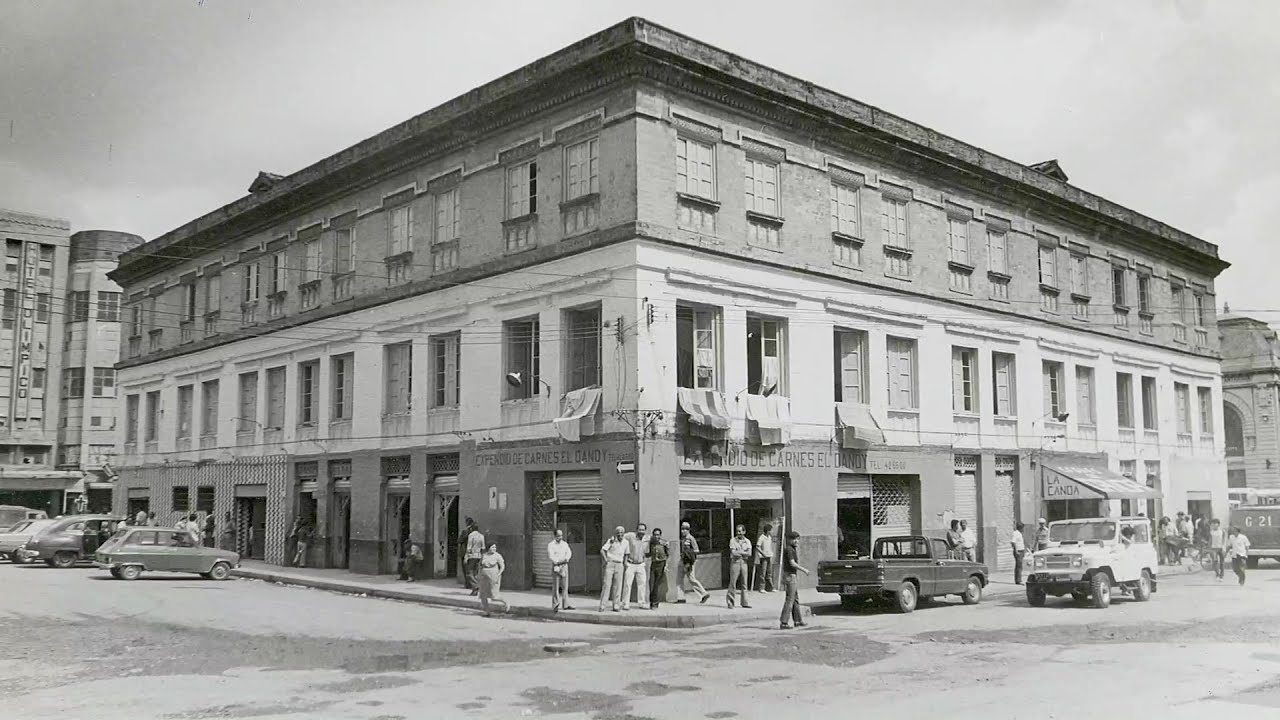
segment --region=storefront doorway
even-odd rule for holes
[[[604,539],[602,512],[602,481],[598,471],[548,472],[530,473],[527,478],[531,485],[532,564],[534,587],[551,587],[551,566],[546,551],[547,544],[553,540],[556,528],[562,530],[572,552],[569,570],[569,588],[575,591],[597,591],[602,585],[602,570],[600,552]]]
[[[351,497],[349,489],[335,489],[330,506],[330,520],[329,524],[330,542],[330,565],[335,568],[344,569],[349,567],[351,511]]]
[[[882,537],[920,534],[919,494],[919,477],[912,475],[877,475],[871,477],[872,491],[872,542]]]
[[[136,518],[139,512],[146,513],[150,511],[150,503],[149,490],[145,489],[129,488],[126,506],[127,518],[132,523]]]
[[[683,472],[680,479],[680,519],[690,524],[691,533],[698,542],[700,554],[695,566],[695,574],[707,589],[727,587],[729,564],[729,543],[737,525],[744,525],[753,544],[766,524],[774,526],[774,537],[779,537],[785,526],[785,483],[787,476],[783,474],[755,473]]]
[[[431,516],[428,523],[432,547],[431,568],[432,577],[440,578],[451,577],[456,574],[459,562],[457,538],[461,530],[459,519],[459,484],[457,475],[438,475],[433,478],[432,491]]]
[[[995,556],[994,567],[1000,571],[1013,571],[1015,563],[1011,548],[1012,536],[1018,521],[1019,491],[1017,468],[1017,456],[996,456],[995,461],[995,491],[997,547],[993,553],[989,551],[986,556],[986,563],[992,567],[991,556]]]
[[[267,509],[266,485],[236,486],[235,511],[238,551],[242,557],[257,560],[265,560],[265,555]]]
[[[383,531],[382,573],[396,573],[399,556],[404,542],[410,537],[410,496],[407,491],[402,492],[397,488],[389,488],[386,495],[385,512],[383,523]]]
[[[871,478],[867,475],[842,474],[837,477],[836,510],[837,541],[839,557],[869,556],[871,550],[872,525],[871,494]]]

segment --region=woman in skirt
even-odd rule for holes
[[[503,558],[498,552],[496,543],[489,545],[479,561],[479,569],[477,575],[479,586],[479,595],[485,617],[491,616],[490,607],[491,602],[502,604],[503,612],[509,611],[509,604],[500,598],[501,586],[501,579],[505,566]]]

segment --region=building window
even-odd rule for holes
[[[962,218],[948,217],[948,239],[949,261],[970,266],[969,240],[969,221]]]
[[[1044,360],[1042,364],[1045,398],[1045,408],[1047,416],[1051,416],[1055,419],[1066,413],[1064,391],[1064,367],[1062,362]]]
[[[1041,244],[1038,249],[1038,261],[1039,283],[1043,286],[1053,288],[1057,288],[1056,256],[1057,252],[1055,247]]]
[[[93,377],[93,387],[92,389],[93,397],[115,397],[115,368],[109,368],[95,367]]]
[[[33,389],[44,390],[46,381],[46,368],[32,368],[31,385]]]
[[[404,342],[384,346],[385,390],[384,415],[403,415],[411,412],[412,400],[412,343]]]
[[[63,375],[63,384],[62,393],[64,398],[83,398],[85,390],[85,369],[78,367],[64,368]]]
[[[747,358],[747,392],[757,394],[785,394],[786,382],[787,377],[783,352],[784,344],[785,322],[779,320],[748,317],[746,342]]]
[[[434,201],[435,217],[435,233],[434,242],[439,243],[448,242],[460,238],[460,194],[458,188],[454,188],[435,195]]]
[[[1241,413],[1230,405],[1223,404],[1223,413],[1224,417],[1225,453],[1227,457],[1243,457],[1245,452],[1244,435],[1244,423]]]
[[[37,293],[36,297],[35,318],[35,322],[40,323],[48,323],[49,321],[51,306],[50,293]]]
[[[721,329],[720,312],[718,308],[684,306],[679,304],[676,309],[677,331],[677,379],[679,387],[716,390],[720,388],[720,363]]]
[[[286,368],[282,366],[266,369],[267,414],[265,430],[279,430],[283,428],[285,419],[286,387]]]
[[[269,261],[270,265],[269,288],[269,294],[272,295],[287,291],[287,256],[284,250],[271,254]]]
[[[1185,321],[1185,314],[1186,312],[1184,286],[1176,283],[1171,283],[1171,308],[1173,317],[1174,329],[1174,341],[1185,342],[1186,338]]]
[[[1212,390],[1207,387],[1197,387],[1197,396],[1199,408],[1200,432],[1201,436],[1211,437],[1214,435]]]
[[[601,385],[601,306],[564,311],[564,331],[566,335],[566,391]]]
[[[120,303],[121,293],[117,292],[96,292],[97,304],[97,320],[100,322],[118,322],[120,318]]]
[[[298,422],[299,426],[313,426],[318,420],[319,361],[309,361],[298,364],[299,409]]]
[[[413,207],[407,203],[389,210],[389,241],[388,256],[393,257],[413,250]]]
[[[247,303],[256,302],[260,296],[260,265],[256,262],[252,262],[244,265],[242,282],[242,302]]]
[[[887,248],[898,248],[904,250],[910,250],[910,241],[908,221],[908,203],[888,196],[882,196],[881,203],[882,233],[882,243]]]
[[[903,278],[910,278],[911,272],[911,253],[902,249],[893,247],[885,247],[884,250],[886,266],[885,273],[889,276]]]
[[[917,341],[913,339],[890,337],[886,337],[889,407],[893,409],[918,409],[917,387]]]
[[[1151,279],[1150,275],[1141,272],[1137,277],[1137,288],[1139,307],[1140,313],[1151,313],[1150,298],[1150,285]]]
[[[207,276],[205,283],[205,310],[206,314],[219,312],[221,307],[222,291],[221,275],[215,274]]]
[[[506,372],[519,378],[520,383],[506,383],[506,400],[528,399],[540,395],[541,389],[539,337],[539,321],[535,318],[504,322],[503,326]]]
[[[2,316],[4,329],[12,329],[17,315],[17,294],[16,290],[6,289],[3,292],[3,305]]]
[[[239,401],[237,421],[237,434],[255,434],[258,426],[257,417],[258,395],[258,373],[256,372],[242,373],[239,377]]]
[[[1180,434],[1189,434],[1192,432],[1191,425],[1191,420],[1190,397],[1188,385],[1181,383],[1174,383],[1175,400],[1177,412],[1177,432]]]
[[[1197,327],[1204,327],[1209,324],[1204,294],[1197,292],[1192,292],[1192,307],[1193,315],[1192,320]]]
[[[331,356],[330,362],[332,387],[332,408],[330,420],[332,422],[352,420],[354,377],[353,370],[354,358],[352,354]]]
[[[319,237],[303,242],[303,270],[300,285],[320,280],[322,257],[322,247]]]
[[[833,244],[835,255],[835,264],[857,268],[862,266],[862,257],[861,253],[863,244],[861,241],[843,237],[833,237]]]
[[[131,445],[136,444],[138,437],[138,426],[140,407],[140,396],[136,394],[131,394],[126,397],[126,412],[125,443]]]
[[[1094,371],[1093,367],[1081,366],[1076,366],[1075,370],[1076,392],[1076,411],[1078,425],[1091,426],[1096,425],[1096,417]]]
[[[185,486],[177,486],[172,488],[171,495],[171,506],[174,512],[188,513],[191,509],[190,504],[189,487]]]
[[[145,397],[145,414],[146,420],[144,442],[153,443],[158,440],[158,436],[161,413],[160,404],[160,391],[148,391]]]
[[[780,217],[778,185],[778,164],[757,159],[747,158],[745,162],[745,195],[747,211],[774,217]]]
[[[455,407],[459,405],[460,394],[461,336],[460,331],[450,334],[432,337],[430,341],[432,365],[432,407]]]
[[[571,200],[599,192],[598,176],[599,170],[598,148],[599,142],[597,137],[569,146],[565,151],[565,200]]]
[[[953,411],[960,413],[979,413],[978,380],[978,354],[976,350],[970,348],[952,347]]]
[[[1143,418],[1143,429],[1153,431],[1158,430],[1158,405],[1156,389],[1156,379],[1152,377],[1141,377],[1141,387]]]
[[[1088,259],[1085,254],[1070,252],[1071,266],[1071,291],[1074,295],[1086,297],[1090,297],[1088,273]]]
[[[677,192],[683,194],[710,200],[715,200],[715,150],[713,146],[680,136],[677,140],[676,166]]]
[[[356,244],[355,231],[353,227],[343,227],[334,229],[334,274],[339,275],[354,272],[356,265]]]
[[[197,289],[194,281],[184,283],[181,287],[182,297],[182,307],[181,322],[190,322],[194,320],[197,310]]]
[[[201,389],[202,393],[201,398],[201,435],[216,438],[218,429],[219,403],[219,380],[214,380],[202,382]]]
[[[195,511],[210,514],[214,513],[215,505],[215,488],[212,486],[197,486]]]
[[[1127,269],[1118,265],[1112,265],[1112,280],[1113,304],[1118,308],[1128,308],[1128,299],[1126,289],[1126,281]]]
[[[850,238],[862,238],[860,223],[859,188],[853,186],[832,182],[830,186],[831,232]]]
[[[992,357],[993,407],[995,416],[1006,417],[1012,417],[1017,415],[1016,400],[1016,356],[1012,354],[993,352]]]
[[[520,218],[537,213],[537,161],[530,161],[507,169],[507,187],[508,219]]]
[[[988,229],[987,234],[987,244],[989,264],[989,271],[1004,276],[1008,276],[1007,233]]]
[[[1135,425],[1133,399],[1133,384],[1132,375],[1128,373],[1117,373],[1116,377],[1117,397],[1117,412],[1118,426],[1123,429],[1133,429]]]
[[[71,314],[69,320],[71,322],[83,322],[89,320],[89,292],[85,291],[72,291],[70,295]]]
[[[835,329],[834,334],[835,364],[835,402],[848,402],[868,404],[870,400],[866,374],[868,345],[866,332],[853,330]]]
[[[193,415],[194,389],[192,385],[185,385],[177,387],[177,400],[178,420],[176,432],[176,439],[188,439],[192,436],[193,422]]]

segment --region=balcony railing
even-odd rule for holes
[[[1209,346],[1209,334],[1207,329],[1203,328],[1196,328],[1194,334],[1196,347],[1205,348]]]
[[[220,321],[220,311],[212,311],[205,314],[204,319],[204,337],[210,337],[216,335],[219,329],[218,325]]]

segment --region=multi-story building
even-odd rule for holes
[[[0,464],[0,504],[26,505],[56,515],[73,509],[75,498],[84,497],[104,508],[110,508],[110,485],[100,471],[107,455],[114,451],[114,368],[118,354],[119,287],[105,277],[119,251],[142,244],[139,237],[103,231],[70,233],[67,221],[0,210],[0,236],[5,242],[6,258],[3,280],[3,311],[0,323]],[[80,417],[88,412],[86,388],[90,388],[95,398],[92,417]]]
[[[1228,480],[1232,501],[1248,502],[1250,490],[1280,490],[1280,419],[1276,415],[1280,408],[1280,342],[1274,329],[1261,320],[1227,314],[1218,321],[1221,344],[1223,383],[1223,419]]]
[[[281,562],[295,518],[314,520],[319,538],[312,562],[387,573],[404,538],[425,542],[435,575],[456,573],[459,518],[472,516],[505,553],[508,582],[525,586],[546,581],[545,540],[560,526],[576,547],[572,579],[589,587],[598,581],[598,549],[606,529],[642,520],[671,534],[687,519],[704,550],[697,569],[709,586],[724,585],[726,543],[736,523],[802,532],[802,559],[864,549],[879,534],[940,531],[955,516],[979,526],[983,558],[1005,568],[1014,521],[1086,514],[1226,510],[1213,283],[1223,267],[1215,246],[1070,185],[1056,162],[1027,167],[635,18],[527,66],[287,177],[260,174],[246,196],[124,255],[113,277],[126,288],[130,351],[120,366],[124,418],[118,504],[171,513],[193,507],[231,516],[242,551]]]

